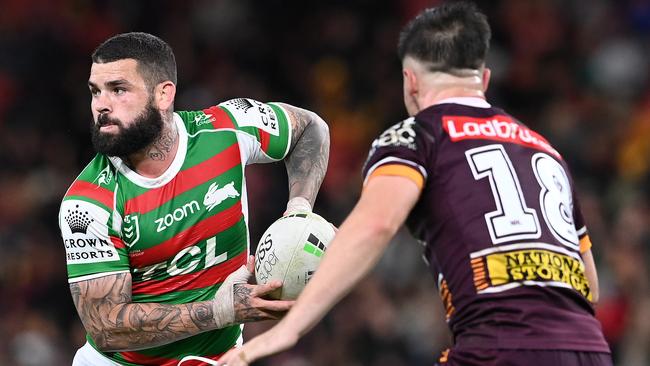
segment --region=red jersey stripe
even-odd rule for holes
[[[233,122],[227,112],[222,108],[218,106],[213,106],[202,111],[206,114],[212,117],[210,119],[214,128],[218,129],[227,128],[234,129],[235,127]]]
[[[177,196],[215,177],[240,164],[240,155],[238,143],[234,144],[212,157],[192,167],[182,171],[177,174],[173,181],[161,187],[148,190],[144,193],[127,201],[125,205],[125,215],[132,213],[136,213],[145,214]]]
[[[113,236],[109,236],[110,240],[113,244],[116,249],[121,249],[125,248],[125,245],[121,239],[122,238],[120,238]]]
[[[228,275],[243,265],[247,263],[247,253],[243,252],[235,257],[213,267],[192,273],[174,276],[164,280],[150,280],[142,282],[132,283],[132,290],[133,294],[159,295],[177,291],[192,290],[202,288],[223,282]]]
[[[258,131],[260,138],[261,149],[266,153],[268,153],[268,148],[270,141],[270,134],[262,129],[258,129]]]
[[[67,192],[66,197],[71,196],[81,196],[85,197],[90,198],[99,202],[106,206],[110,209],[113,209],[114,196],[113,192],[107,189],[97,185],[81,180],[76,180]]]
[[[193,245],[199,241],[215,235],[237,223],[243,217],[241,201],[239,201],[234,205],[227,209],[201,221],[194,225],[182,231],[175,236],[159,244],[149,248],[139,251],[129,252],[131,266],[141,268],[145,266],[161,262],[172,257],[185,248]]]
[[[142,365],[176,366],[181,359],[171,359],[163,357],[148,356],[137,352],[121,352],[120,354],[126,362]],[[197,366],[205,364],[204,362],[193,360],[189,360],[184,362],[183,361],[183,366]],[[224,353],[211,356],[200,356],[212,360],[218,360]]]

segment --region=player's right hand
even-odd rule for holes
[[[253,276],[254,266],[254,256],[250,256],[246,266],[242,266],[237,270],[229,275],[218,290],[213,301],[213,307],[214,317],[218,327],[221,328],[231,325],[247,322],[271,319],[279,319],[289,310],[294,303],[294,301],[263,299],[264,296],[282,286],[281,281],[272,281],[263,285],[253,285],[248,283]]]

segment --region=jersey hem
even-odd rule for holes
[[[469,349],[473,348],[484,349],[510,349],[547,350],[560,350],[571,351],[612,353],[608,346],[596,341],[588,343],[585,342],[581,343],[567,341],[562,343],[548,342],[548,337],[529,339],[524,340],[512,338],[495,340],[492,342],[484,340],[460,340],[455,343],[454,348],[461,349]]]

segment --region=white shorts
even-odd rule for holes
[[[100,353],[96,350],[87,342],[76,352],[76,353],[71,366],[120,366],[119,364],[107,358]]]

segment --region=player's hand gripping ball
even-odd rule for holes
[[[277,299],[290,300],[296,299],[318,267],[326,249],[335,234],[334,227],[326,220],[317,214],[304,212],[298,212],[283,217],[274,222],[264,233],[259,241],[255,255],[256,259],[255,273],[257,284],[265,284],[272,280],[279,280],[284,284],[281,288],[270,294],[271,298]]]

